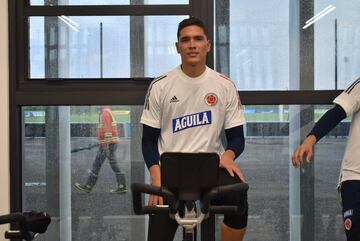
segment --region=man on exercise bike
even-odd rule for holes
[[[220,170],[219,185],[226,185],[245,181],[244,176],[234,160],[244,151],[244,140],[243,127],[245,120],[241,103],[234,83],[225,76],[211,69],[206,66],[206,57],[211,45],[207,37],[206,30],[202,21],[193,16],[180,22],[178,27],[176,48],[181,57],[181,65],[175,69],[155,79],[151,84],[147,92],[141,122],[143,126],[142,149],[145,162],[150,172],[152,186],[161,186],[161,177],[159,159],[160,154],[167,152],[217,152],[220,157]],[[243,239],[247,223],[247,197],[233,194],[215,200],[216,204],[233,205],[242,204],[246,209],[243,215],[233,214],[225,214],[221,229],[221,241],[239,241]],[[175,220],[171,220],[167,214],[150,215],[148,241],[166,241],[173,240],[178,224]],[[150,195],[149,205],[163,205],[163,200],[160,196]],[[226,149],[222,145],[220,135],[224,128],[227,144]]]

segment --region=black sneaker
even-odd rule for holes
[[[115,194],[119,194],[128,192],[127,191],[126,186],[121,184],[120,185],[117,189],[112,189],[111,188],[110,193]]]
[[[76,182],[74,184],[75,188],[79,190],[80,191],[87,192],[85,193],[90,193],[92,188],[90,185],[81,185],[80,183]]]

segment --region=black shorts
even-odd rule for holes
[[[168,241],[173,240],[175,234],[178,226],[177,222],[169,217],[169,214],[165,213],[161,213],[163,214],[149,215],[148,241]],[[240,229],[247,227],[248,211],[247,195],[239,195],[229,194],[213,201],[212,204],[221,205],[238,205],[244,208],[240,214],[234,215],[224,214],[224,223],[231,228]],[[225,185],[234,184],[242,181],[237,177],[231,177],[228,172],[224,169],[220,169],[219,176],[219,185]]]
[[[342,202],[343,219],[344,227],[347,238],[348,241],[360,241],[360,180],[348,180],[350,181],[345,181],[341,183],[340,191]]]

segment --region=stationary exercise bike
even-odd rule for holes
[[[215,237],[214,214],[239,213],[243,212],[243,207],[235,206],[227,206],[211,205],[210,201],[229,193],[239,192],[241,195],[245,195],[249,187],[247,183],[241,183],[223,186],[218,186],[219,180],[219,156],[215,153],[163,153],[160,158],[161,162],[161,179],[162,187],[157,187],[142,183],[133,183],[131,187],[133,199],[133,206],[135,214],[139,215],[146,214],[153,214],[163,212],[168,212],[171,218],[175,219],[179,225],[183,227],[183,241],[196,241],[196,226],[202,223],[206,219],[211,215],[212,219],[206,226],[202,224],[201,231],[201,241],[215,241]],[[168,205],[156,206],[149,206],[143,205],[142,193],[162,196]],[[200,204],[200,214],[197,216],[195,203],[197,200]],[[178,214],[183,212],[183,215]],[[184,208],[184,210],[179,209]]]
[[[23,240],[23,239],[27,241],[32,240],[40,233],[44,233],[47,229],[48,225],[50,224],[51,220],[50,216],[44,212],[39,212],[32,211],[28,212],[19,213],[13,213],[6,215],[0,215],[0,225],[8,223],[15,224],[17,225],[17,230],[12,230],[6,231],[4,235],[6,239],[19,239]]]

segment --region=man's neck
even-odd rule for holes
[[[182,71],[188,76],[192,78],[195,78],[203,74],[206,69],[206,65],[190,65],[182,64],[181,67]]]

